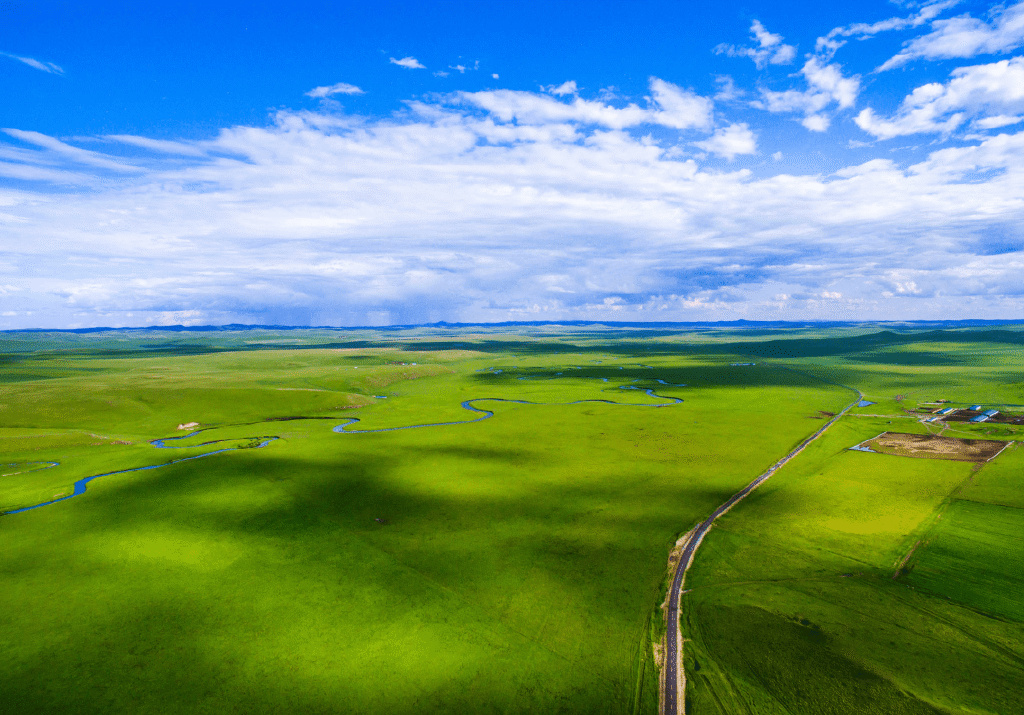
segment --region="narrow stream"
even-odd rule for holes
[[[0,516],[12,515],[55,504],[85,494],[89,482],[102,477],[156,469],[188,461],[200,459],[222,453],[244,449],[262,448],[276,440],[277,436],[222,439],[187,445],[174,445],[169,443],[188,439],[206,430],[200,429],[181,436],[155,439],[150,441],[151,446],[160,449],[180,449],[204,447],[225,442],[236,442],[244,440],[262,440],[259,444],[248,447],[228,447],[159,464],[112,471],[85,477],[74,482],[72,493],[37,504],[0,513]],[[473,423],[493,417],[493,411],[477,407],[472,403],[485,402],[501,402],[530,405],[570,405],[590,403],[599,403],[624,406],[660,408],[684,402],[681,398],[659,395],[652,389],[645,389],[644,393],[651,397],[668,401],[657,404],[624,403],[606,399],[588,399],[562,403],[548,403],[488,397],[467,399],[461,403],[462,408],[479,415],[468,420],[449,422],[427,423],[385,428],[359,430],[345,428],[360,421],[360,418],[351,418],[332,428],[335,433],[352,434],[386,432],[427,427],[448,426]],[[630,385],[621,385],[619,389],[638,390],[642,388]],[[672,383],[656,380],[660,384],[677,386]],[[55,461],[50,466],[59,466]]]

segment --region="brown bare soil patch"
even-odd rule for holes
[[[991,459],[1007,446],[1007,442],[997,440],[965,439],[926,434],[912,434],[885,432],[861,444],[878,453],[910,457],[975,462],[983,462]]]

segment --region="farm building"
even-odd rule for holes
[[[969,407],[970,410],[975,411],[979,411],[983,408],[982,407],[981,405],[973,405]]]

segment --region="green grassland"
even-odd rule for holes
[[[1010,335],[1009,345],[966,341],[912,344],[903,350],[887,350],[877,363],[860,353],[784,357],[784,361],[859,387],[875,405],[858,408],[732,513],[721,519],[707,539],[689,578],[684,623],[693,641],[687,651],[688,699],[693,712],[806,713],[1014,713],[1024,711],[1024,633],[1021,502],[1024,491],[1021,452],[1017,444],[985,465],[852,452],[847,448],[886,430],[974,438],[1022,440],[1024,429],[1000,425],[952,423],[948,428],[922,424],[909,415],[918,402],[945,398],[955,403],[1019,404],[1024,403],[1018,350]]]
[[[149,465],[168,466],[101,477],[75,498],[0,519],[0,712],[356,712],[657,712],[657,673],[650,642],[659,635],[667,553],[673,541],[850,402],[858,388],[877,405],[856,409],[718,523],[697,556],[684,597],[688,702],[694,712],[1010,713],[1023,710],[1024,628],[1013,594],[1020,585],[1021,448],[1009,450],[986,466],[851,452],[847,448],[884,430],[935,431],[909,415],[919,400],[1024,404],[1017,331],[880,332],[877,328],[796,331],[571,329],[542,326],[503,330],[123,332],[0,336],[0,512],[66,495],[81,477]],[[959,424],[946,435],[1024,440],[1021,428]],[[188,434],[177,426],[198,421],[203,432],[159,450],[149,440]],[[441,422],[464,423],[365,434],[369,430]],[[460,407],[464,400],[496,414],[490,420]],[[352,434],[331,431],[353,417]]]

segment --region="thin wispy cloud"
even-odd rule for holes
[[[461,74],[463,74],[467,71],[472,71],[479,70],[479,60],[476,60],[472,66],[468,66],[460,64],[450,65],[449,68],[450,69],[457,71]]]
[[[459,93],[455,95],[461,103],[478,107],[502,121],[514,121],[524,124],[544,125],[554,122],[576,122],[616,129],[621,129],[647,124],[659,125],[676,129],[707,128],[711,127],[713,104],[711,100],[661,79],[652,77],[649,82],[651,98],[644,107],[632,102],[624,106],[615,106],[600,100],[590,100],[577,97],[568,102],[542,94],[524,91],[498,90]],[[556,88],[563,96],[574,90],[575,82],[564,84]]]
[[[142,172],[142,168],[104,154],[75,146],[38,132],[7,128],[0,130],[15,139],[43,148],[53,158],[73,162],[78,164],[111,170],[118,172]]]
[[[390,58],[390,63],[394,64],[407,69],[424,69],[427,67],[424,65],[415,58],[410,56],[407,56],[400,59],[397,59],[393,57]]]
[[[816,53],[828,59],[848,41],[844,38],[866,39],[884,32],[899,31],[919,27],[931,21],[943,12],[959,4],[960,0],[944,0],[924,5],[918,12],[906,17],[893,17],[871,23],[860,22],[834,28],[824,36],[817,38],[815,49]]]
[[[134,146],[153,152],[164,154],[187,156],[205,156],[206,152],[194,143],[188,143],[179,141],[154,139],[140,136],[119,134],[120,135],[106,135],[102,138],[106,140]]]
[[[30,57],[22,56],[0,51],[0,56],[17,61],[42,72],[59,75],[64,75],[64,70],[60,66],[52,62],[42,61]]]
[[[357,86],[349,83],[341,82],[332,85],[315,87],[304,94],[312,98],[326,98],[337,94],[350,95],[364,94],[363,90]]]

